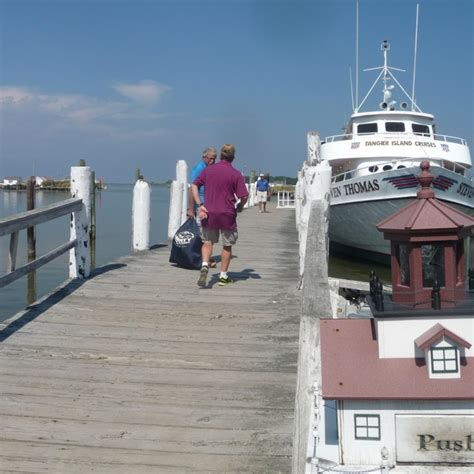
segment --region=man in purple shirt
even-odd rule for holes
[[[224,286],[234,281],[227,274],[232,254],[232,246],[236,243],[238,236],[236,218],[237,213],[236,202],[240,199],[238,207],[241,211],[248,198],[248,192],[242,174],[232,166],[235,155],[235,146],[230,144],[225,144],[221,149],[219,162],[204,169],[192,184],[191,190],[194,199],[199,208],[199,217],[201,218],[203,243],[202,250],[202,265],[198,285],[202,287],[206,286],[206,282],[209,269],[209,261],[212,254],[213,244],[218,242],[220,234],[222,236],[221,269],[218,286]],[[204,186],[204,202],[200,201],[199,190],[200,186]]]

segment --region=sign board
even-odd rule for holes
[[[447,463],[474,463],[474,415],[395,415],[396,435],[396,462],[436,463],[440,462]]]

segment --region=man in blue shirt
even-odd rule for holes
[[[266,205],[269,193],[270,193],[270,186],[268,181],[263,173],[261,173],[256,183],[256,195],[260,213],[266,212]]]
[[[213,147],[207,147],[202,153],[202,159],[191,171],[191,184],[196,180],[203,170],[214,163],[217,157],[217,150]],[[195,203],[190,189],[188,195],[189,193],[187,216],[197,219],[195,220],[201,230],[202,235],[201,219],[199,215],[199,208]],[[199,187],[200,202],[204,203],[204,186]],[[209,261],[209,266],[212,268],[216,267],[216,261],[211,257]]]
[[[217,157],[217,150],[212,147],[208,147],[203,151],[202,156],[202,160],[192,169],[191,174],[191,183],[193,183],[201,173],[207,166],[212,165],[215,161]],[[187,213],[188,217],[195,217],[200,226],[200,221],[196,206],[191,192],[189,193],[188,208]],[[204,186],[199,187],[199,196],[202,202],[204,202]]]

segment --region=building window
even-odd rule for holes
[[[400,269],[400,284],[406,286],[410,286],[410,268],[409,263],[410,251],[407,244],[401,243],[397,246],[398,254],[398,261]]]
[[[453,346],[447,347],[433,347],[430,349],[431,353],[431,365],[432,373],[457,373],[459,369],[458,366],[458,360],[457,347]]]
[[[354,416],[355,439],[360,440],[380,440],[380,415],[372,415],[363,414]]]
[[[444,247],[440,245],[430,244],[421,245],[423,281],[423,287],[433,287],[436,280],[441,288],[445,286],[444,261]]]
[[[386,122],[385,127],[387,132],[405,132],[405,124],[402,122]]]

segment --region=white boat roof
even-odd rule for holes
[[[413,111],[402,110],[384,111],[378,111],[358,112],[351,114],[351,121],[360,118],[379,117],[385,119],[389,119],[395,116],[407,118],[421,119],[434,120],[434,116],[431,114]]]

